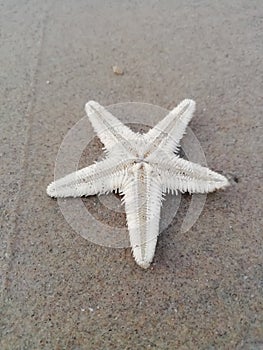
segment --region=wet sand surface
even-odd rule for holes
[[[261,0],[203,1],[66,1],[11,1],[0,1],[1,45],[0,55],[1,167],[1,282],[2,292],[0,349],[15,349],[233,349],[258,350],[263,348],[262,285],[262,199],[259,191],[262,187],[262,109],[263,5]],[[133,101],[150,103],[171,109],[184,98],[193,98],[197,103],[197,111],[190,125],[201,144],[210,168],[223,173],[230,179],[231,185],[227,190],[208,195],[201,217],[188,232],[182,233],[180,229],[189,201],[189,196],[185,196],[177,216],[159,238],[154,263],[147,271],[136,266],[129,249],[115,249],[96,245],[84,239],[70,227],[59,210],[58,203],[46,195],[46,185],[52,181],[57,152],[65,134],[84,114],[84,104],[91,99],[105,105]],[[123,69],[123,74],[114,74],[112,65]],[[115,225],[124,218],[114,215]]]

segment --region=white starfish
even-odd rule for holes
[[[175,154],[178,150],[180,141],[195,110],[195,102],[188,99],[183,101],[152,129],[145,134],[135,133],[116,118],[102,106],[93,101],[88,102],[85,107],[88,116],[96,133],[105,146],[107,156],[101,161],[70,174],[50,184],[47,188],[47,194],[52,197],[73,197],[86,196],[105,193],[118,190],[123,196],[131,245],[135,261],[143,268],[148,268],[153,259],[159,232],[159,224],[161,205],[164,194],[170,191],[174,193],[180,192],[205,193],[226,187],[229,183],[225,177],[207,168],[183,159]]]

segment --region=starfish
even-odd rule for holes
[[[202,166],[179,157],[178,153],[180,145],[179,144],[192,117],[195,110],[195,102],[189,99],[185,99],[154,127],[144,134],[134,132],[115,117],[101,105],[94,101],[88,102],[84,108],[95,131],[105,147],[105,156],[103,160],[65,176],[51,183],[47,188],[47,194],[52,197],[77,197],[108,193],[113,191],[121,193],[124,202],[131,247],[136,263],[143,268],[148,268],[153,260],[159,232],[159,225],[161,206],[165,194],[171,192],[207,193],[229,186],[228,180],[222,175]]]

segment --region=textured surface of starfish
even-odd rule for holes
[[[171,192],[176,194],[180,192],[199,193],[208,193],[228,186],[228,180],[222,175],[202,166],[179,157],[179,144],[192,117],[195,109],[195,101],[186,98],[153,128],[144,134],[136,133],[116,118],[108,111],[96,102],[90,101],[85,105],[86,112],[95,131],[105,147],[105,159],[68,175],[51,183],[47,188],[47,194],[52,197],[80,197],[117,191],[122,195],[124,200],[131,247],[136,263],[143,268],[149,267],[153,259],[159,232],[159,225],[161,206],[165,193]]]

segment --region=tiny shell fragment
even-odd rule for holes
[[[115,75],[123,75],[124,73],[123,69],[118,66],[116,66],[116,65],[112,67],[113,71]]]

